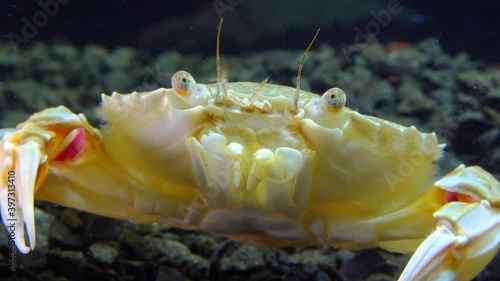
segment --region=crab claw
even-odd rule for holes
[[[21,253],[26,253],[35,248],[35,241],[34,198],[37,190],[44,182],[49,170],[49,164],[64,163],[75,160],[82,152],[85,138],[85,130],[86,126],[91,130],[84,117],[77,116],[64,107],[58,107],[45,110],[33,115],[26,122],[19,124],[16,129],[0,129],[0,208],[3,222],[9,232],[9,239],[13,240]]]
[[[500,183],[485,171],[478,167],[468,167],[461,166],[434,184],[449,193],[457,192],[457,196],[453,195],[454,201],[446,204],[433,214],[438,222],[433,233],[427,237],[414,254],[398,280],[470,280],[480,272],[491,260],[498,251],[500,244],[500,210],[499,201]]]
[[[5,130],[0,133],[2,137],[1,157],[2,155],[1,171],[2,171],[0,187],[0,206],[3,222],[9,231],[9,238],[13,240],[21,253],[26,253],[35,248],[34,196],[36,181],[38,175],[39,167],[44,165],[45,158],[42,152],[43,147],[40,139],[34,137],[31,139],[27,139],[20,144],[13,142],[17,133],[10,130]],[[25,244],[25,236],[28,238],[29,246]]]

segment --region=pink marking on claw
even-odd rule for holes
[[[459,201],[459,200],[456,195],[455,192],[450,192],[448,191],[446,195],[446,200],[447,204],[449,202]]]
[[[78,128],[76,129],[70,133],[74,135],[69,145],[54,158],[55,161],[60,162],[70,161],[76,158],[80,153],[83,150],[85,137],[84,130],[83,128]]]

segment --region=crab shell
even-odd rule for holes
[[[108,124],[100,131],[87,129],[86,134],[100,140],[102,145],[88,144],[86,154],[71,165],[51,166],[53,172],[78,185],[67,184],[56,177],[49,177],[37,193],[38,198],[103,215],[127,219],[136,222],[159,222],[184,228],[216,232],[250,244],[273,246],[292,246],[324,243],[351,248],[380,246],[393,251],[404,252],[413,251],[435,221],[431,214],[442,206],[443,190],[432,188],[436,177],[436,161],[441,155],[444,145],[438,144],[434,133],[428,134],[381,119],[360,114],[344,106],[346,94],[336,87],[320,96],[301,90],[297,107],[293,102],[297,89],[284,86],[243,82],[206,85],[196,83],[190,74],[180,71],[172,77],[172,89],[161,88],[151,92],[104,95],[100,113]],[[32,117],[30,121],[45,118],[43,112]],[[408,205],[421,213],[410,212]],[[59,106],[56,111],[67,110]],[[81,122],[87,123],[80,114]]]

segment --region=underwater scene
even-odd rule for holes
[[[114,281],[211,280],[282,281],[500,280],[500,43],[498,5],[495,1],[315,0],[108,1],[44,0],[22,1],[0,1],[0,213],[0,280],[73,280]]]

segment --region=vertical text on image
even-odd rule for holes
[[[16,271],[16,266],[17,262],[16,255],[15,239],[16,231],[17,215],[16,208],[17,200],[16,200],[15,171],[8,171],[7,176],[7,202],[5,202],[7,205],[7,213],[3,215],[7,215],[6,222],[7,220],[8,238],[8,243],[10,247],[8,255],[9,267],[10,271],[12,272]]]

